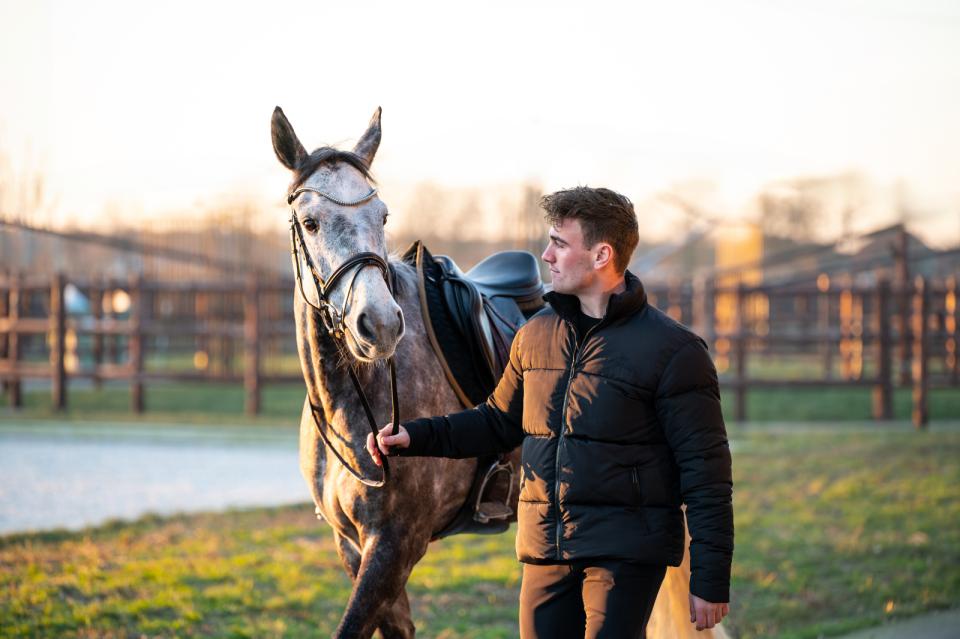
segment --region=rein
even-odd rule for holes
[[[364,267],[373,266],[379,268],[392,296],[395,292],[388,263],[380,255],[370,252],[363,252],[353,255],[342,264],[324,281],[314,265],[306,246],[302,229],[295,211],[291,211],[291,249],[298,289],[304,301],[318,313],[325,328],[342,356],[345,336],[349,328],[344,324],[346,307],[351,296],[356,278]],[[382,456],[382,480],[372,480],[364,477],[348,463],[332,444],[329,438],[320,425],[318,414],[322,416],[322,408],[315,405],[310,401],[311,412],[315,428],[327,447],[354,478],[365,485],[373,487],[383,487],[390,476],[387,458]],[[348,362],[346,366],[352,383],[363,408],[375,440],[379,431],[372,409],[361,385],[353,365]],[[303,186],[288,196],[288,204],[292,204],[298,195],[307,191],[314,192],[335,203],[344,206],[356,206],[372,198],[377,193],[375,188],[359,199],[351,201],[343,201],[319,190]],[[399,433],[399,408],[394,357],[388,359],[390,375],[393,435]],[[329,299],[329,293],[340,279],[353,268],[357,266],[347,286],[342,306],[339,310]],[[305,294],[300,265],[300,251],[314,281],[318,303],[314,304]]]

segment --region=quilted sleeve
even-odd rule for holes
[[[730,573],[734,544],[734,530],[732,500],[732,462],[721,408],[717,373],[703,341],[696,337],[675,352],[663,372],[655,398],[657,414],[680,471],[681,488],[691,540],[691,593],[707,601],[715,603],[729,602]]]
[[[410,436],[411,444],[407,449],[396,451],[402,456],[434,456],[456,458],[464,458],[509,451],[520,445],[524,435],[522,428],[523,380],[520,353],[522,327],[512,342],[509,360],[495,390],[486,401],[473,408],[442,416],[417,419],[403,424]]]

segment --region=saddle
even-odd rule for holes
[[[402,260],[416,268],[421,310],[427,335],[448,381],[465,408],[470,408],[486,400],[495,387],[506,365],[513,337],[525,321],[544,306],[544,290],[536,258],[526,251],[502,251],[487,257],[465,274],[448,255],[433,256],[418,239],[403,253]],[[507,529],[512,511],[508,505],[517,481],[516,470],[502,455],[478,458],[477,471],[468,499],[453,520],[442,530],[434,535],[434,540],[461,532],[497,533]]]

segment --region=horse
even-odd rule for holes
[[[332,528],[336,550],[354,586],[334,636],[340,638],[370,638],[377,629],[385,639],[414,637],[415,631],[405,586],[414,565],[424,556],[432,539],[457,515],[467,498],[477,471],[477,459],[391,458],[389,470],[375,465],[365,449],[366,436],[392,413],[393,424],[425,415],[441,415],[462,409],[463,405],[441,370],[441,363],[429,340],[419,301],[416,269],[387,252],[384,229],[388,216],[388,206],[380,199],[369,171],[381,140],[381,111],[379,107],[351,152],[324,146],[308,153],[279,106],[270,120],[273,147],[279,162],[293,173],[286,197],[291,207],[291,250],[295,276],[294,307],[298,353],[307,390],[300,421],[300,468],[315,505],[315,513]],[[668,572],[668,601],[658,601],[650,624],[665,636],[710,637],[709,632],[695,633],[684,610],[689,567]],[[509,454],[509,460],[518,468],[520,449]],[[509,505],[515,514],[518,491],[514,490]],[[306,271],[313,278],[304,284]]]

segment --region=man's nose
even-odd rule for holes
[[[549,245],[547,248],[545,248],[540,258],[544,260],[544,261],[549,263],[551,259],[551,253]]]

